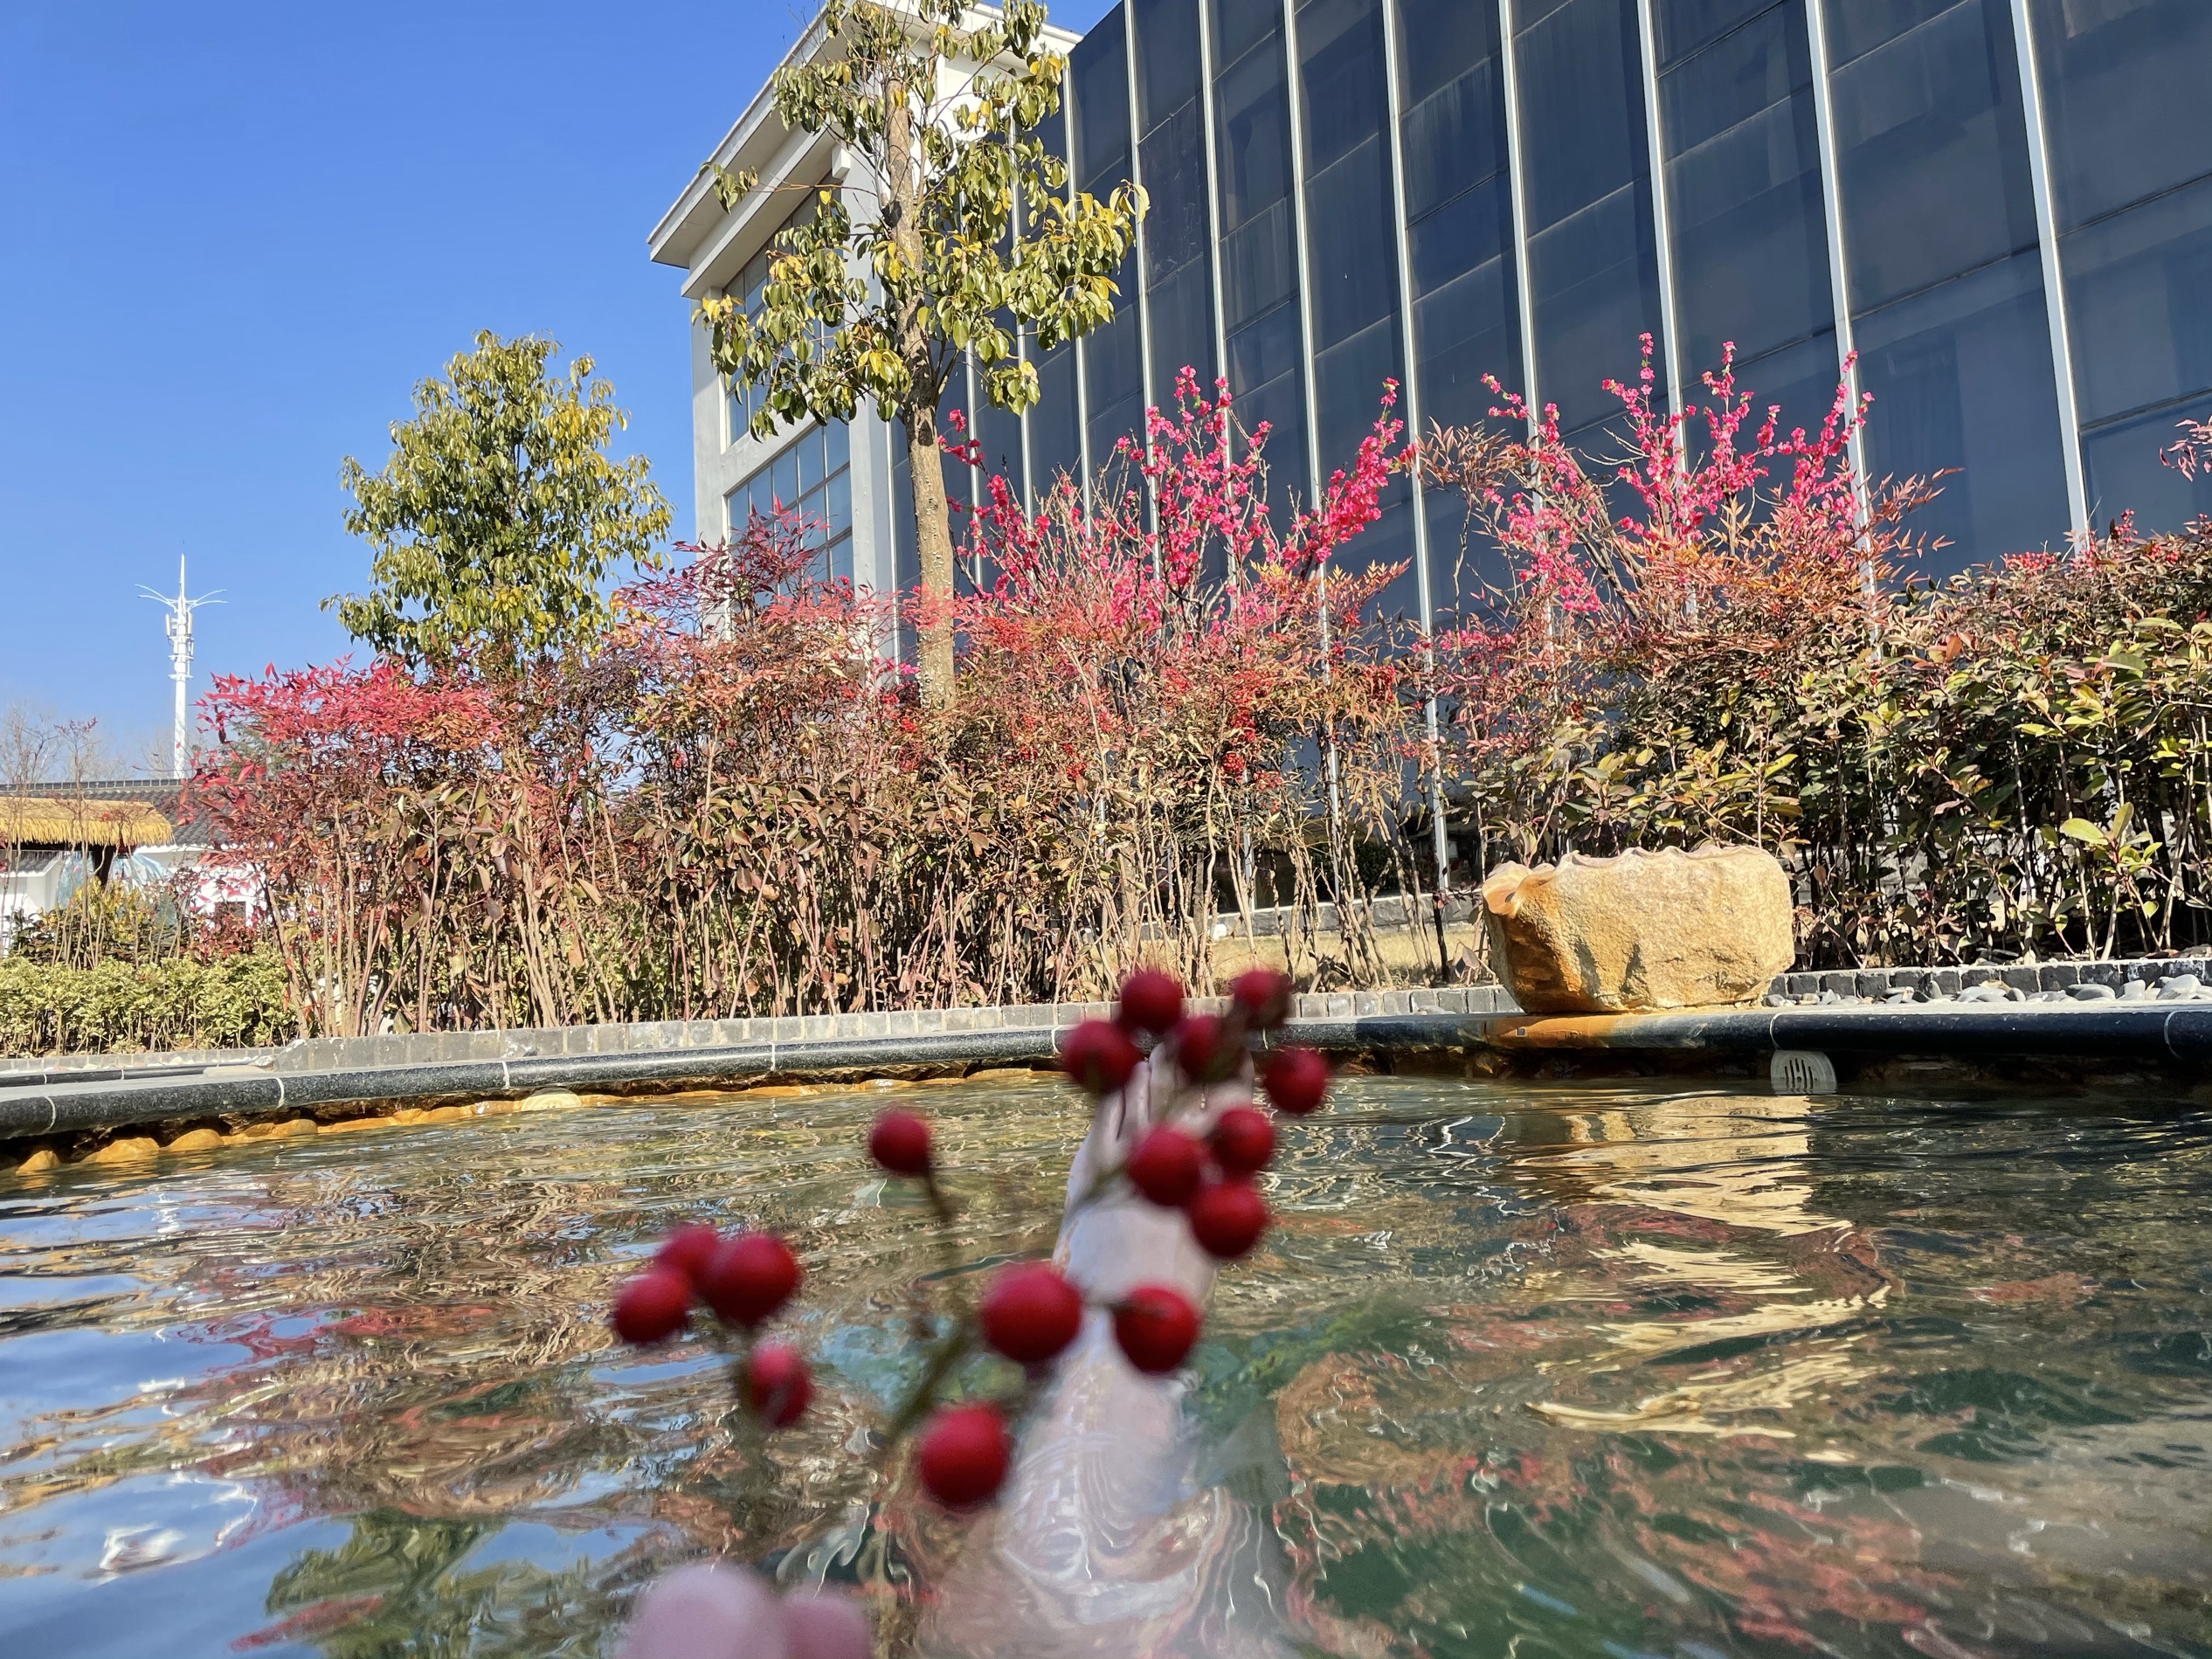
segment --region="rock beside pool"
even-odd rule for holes
[[[1777,860],[1758,848],[1718,847],[1593,858],[1569,854],[1554,866],[1505,865],[1490,875],[1482,890],[1493,960],[1523,1010],[1531,1013],[1621,1013],[1743,1004],[1754,1001],[1794,960],[1793,907],[1788,881]]]

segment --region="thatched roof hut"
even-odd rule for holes
[[[169,819],[142,801],[27,796],[0,796],[0,847],[34,847],[123,849],[173,843],[176,833]]]

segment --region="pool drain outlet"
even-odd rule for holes
[[[1804,1096],[1831,1095],[1839,1091],[1835,1068],[1828,1054],[1812,1051],[1780,1050],[1773,1054],[1770,1065],[1770,1083],[1776,1094]]]

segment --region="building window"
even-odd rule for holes
[[[793,512],[806,524],[809,541],[823,556],[812,573],[818,578],[845,581],[853,579],[850,426],[842,422],[812,426],[724,497],[726,532],[732,539],[743,533],[753,515],[769,518],[783,511]]]
[[[812,220],[817,207],[817,197],[810,188],[804,202],[787,216],[762,247],[723,289],[724,296],[738,301],[750,315],[759,308],[778,237]],[[763,388],[734,383],[726,388],[724,448],[735,445],[749,435],[751,420],[766,405]]]

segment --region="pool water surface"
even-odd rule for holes
[[[1632,1087],[1351,1078],[1325,1116],[1287,1127],[1269,1190],[1281,1225],[1217,1289],[1187,1402],[1213,1480],[1254,1515],[1289,1635],[1308,1654],[1354,1656],[2212,1655],[2212,1115],[2183,1103],[1780,1097]],[[837,1539],[874,1495],[854,1444],[912,1366],[911,1286],[937,1268],[922,1211],[861,1156],[864,1125],[889,1100],[937,1116],[974,1261],[1048,1249],[1082,1108],[1043,1078],[770,1097],[700,1095],[340,1135],[0,1180],[0,1655],[94,1656],[612,1655],[628,1600],[659,1570],[702,1554],[838,1563]],[[806,1423],[760,1455],[727,1416],[721,1362],[698,1344],[640,1355],[612,1346],[602,1319],[612,1288],[675,1221],[782,1228],[810,1275],[789,1329],[816,1360],[819,1393]],[[955,1530],[895,1494],[878,1518],[916,1530],[891,1580],[920,1591]]]

